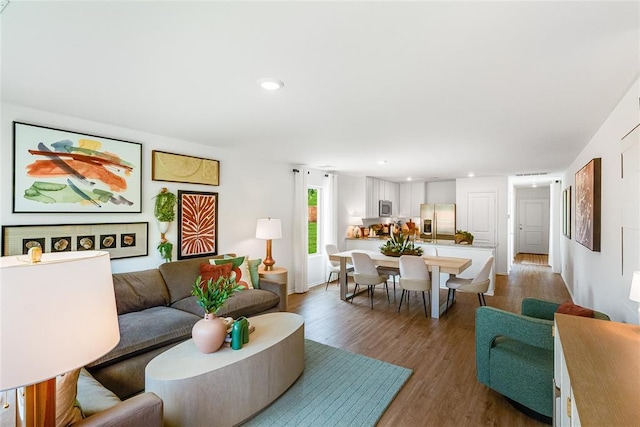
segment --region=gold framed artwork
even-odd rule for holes
[[[594,158],[578,171],[575,175],[575,240],[592,251],[600,252],[601,222],[601,158]]]
[[[200,184],[219,186],[219,161],[215,160],[154,150],[152,152],[152,180],[183,183]]]
[[[100,250],[109,252],[111,259],[135,257],[148,255],[148,222],[135,222],[131,223],[75,224],[47,225],[28,225],[2,226],[2,256],[25,255],[31,247],[38,246],[46,253],[73,251]]]

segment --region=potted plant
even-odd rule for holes
[[[166,188],[162,188],[159,194],[155,198],[154,215],[158,223],[158,226],[161,233],[161,240],[157,247],[158,250],[162,258],[167,262],[171,262],[172,258],[172,254],[173,244],[166,239],[165,234],[167,232],[170,222],[175,221],[175,208],[177,201],[176,195],[172,193]]]
[[[195,296],[197,303],[203,308],[205,313],[204,318],[197,322],[192,329],[192,337],[197,348],[203,353],[212,353],[218,350],[222,345],[227,334],[227,326],[225,322],[216,316],[216,314],[226,300],[234,294],[242,289],[232,278],[221,276],[216,280],[210,279],[205,283],[199,275],[192,288],[192,295]]]
[[[471,245],[473,242],[474,236],[470,232],[461,230],[456,230],[456,232],[454,236],[455,242],[457,244],[467,244]]]
[[[394,256],[398,257],[402,255],[422,255],[424,250],[420,247],[416,247],[409,235],[408,236],[400,232],[396,233],[392,233],[390,237],[380,249],[383,254],[390,256]]]

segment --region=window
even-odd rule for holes
[[[309,255],[318,253],[318,189],[312,188],[308,188],[308,253]]]

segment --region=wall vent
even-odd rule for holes
[[[548,174],[548,172],[536,172],[534,173],[526,173],[516,174],[516,176],[543,176]]]

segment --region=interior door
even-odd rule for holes
[[[469,232],[474,235],[474,244],[495,244],[497,241],[496,225],[497,221],[496,210],[496,196],[495,192],[469,192],[467,196],[468,212],[467,224]]]
[[[521,199],[518,208],[518,253],[544,254],[548,254],[549,244],[549,199]]]

